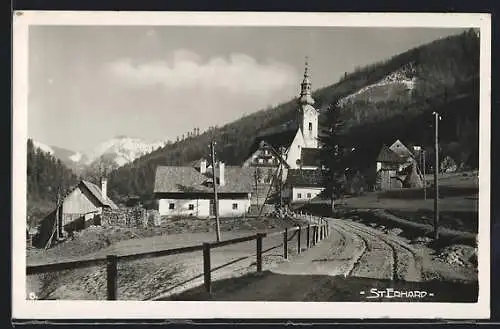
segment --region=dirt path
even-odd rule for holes
[[[432,292],[425,301],[473,301],[477,296],[477,283],[457,283],[442,281],[423,281],[422,266],[424,255],[397,236],[393,236],[359,223],[336,219],[329,219],[330,235],[314,247],[273,268],[265,268],[263,273],[251,273],[242,277],[214,282],[213,295],[207,296],[200,287],[161,300],[198,300],[202,299],[236,301],[252,300],[277,301],[363,301],[370,289],[423,290]]]

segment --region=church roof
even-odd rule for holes
[[[321,150],[318,148],[302,148],[301,151],[301,165],[304,166],[320,166],[321,164],[321,159],[320,155]]]
[[[324,183],[324,176],[322,170],[309,170],[293,169],[289,169],[288,172],[286,182],[285,184],[295,187],[323,187]]]

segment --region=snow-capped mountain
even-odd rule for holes
[[[131,162],[141,156],[151,152],[165,145],[166,141],[158,141],[150,143],[137,138],[133,138],[125,136],[119,136],[100,144],[88,152],[84,153],[71,151],[66,149],[54,146],[50,146],[41,142],[33,140],[33,145],[45,152],[49,153],[60,160],[77,174],[84,172],[92,172],[103,169],[112,170]]]
[[[108,159],[111,159],[119,167],[131,162],[141,156],[151,152],[165,145],[166,141],[158,141],[150,143],[144,141],[138,138],[133,138],[125,136],[119,136],[100,144],[86,155],[86,164],[89,165],[98,160],[104,156]]]
[[[80,174],[83,170],[85,166],[83,162],[85,156],[79,152],[75,152],[64,148],[54,146],[50,146],[46,144],[39,141],[33,140],[33,146],[45,152],[50,154],[56,158],[58,158],[64,164],[69,168],[73,170],[76,174]]]

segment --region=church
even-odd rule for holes
[[[310,75],[307,60],[301,85],[296,120],[290,124],[280,127],[274,131],[265,133],[257,136],[250,150],[249,155],[243,166],[255,167],[255,176],[256,182],[269,187],[273,185],[273,180],[280,179],[285,186],[281,192],[286,202],[307,202],[313,199],[324,189],[321,172],[320,152],[321,144],[318,138],[319,132],[319,110],[314,107],[315,102],[312,96]]]

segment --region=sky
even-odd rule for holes
[[[28,136],[40,142],[74,151],[87,152],[99,144],[117,136],[137,137],[147,141],[172,140],[196,127],[203,131],[210,126],[221,126],[253,112],[288,101],[299,94],[305,59],[308,55],[313,90],[337,82],[342,75],[359,67],[386,59],[392,56],[431,41],[462,32],[462,29],[422,28],[312,27],[215,27],[161,26],[31,26],[29,34]]]

